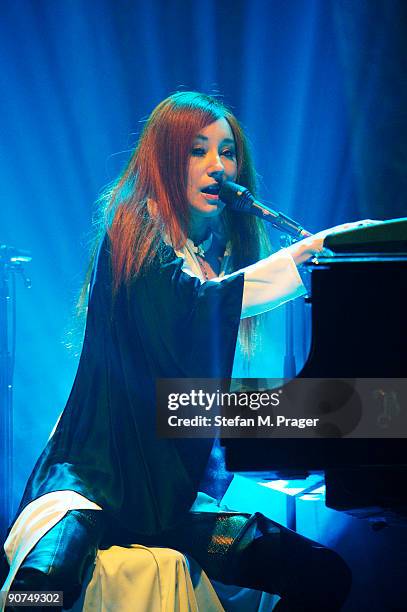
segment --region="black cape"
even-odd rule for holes
[[[203,283],[182,271],[183,260],[177,256],[172,248],[162,243],[152,266],[130,284],[121,286],[113,298],[110,244],[107,235],[99,251],[92,277],[85,334],[81,357],[71,394],[56,430],[39,459],[27,484],[19,512],[31,501],[48,492],[68,489],[76,491],[101,506],[104,511],[125,529],[138,534],[154,535],[177,524],[193,503],[206,465],[213,441],[206,439],[182,440],[159,439],[156,434],[155,382],[157,378],[190,378],[231,377],[241,311],[244,275],[240,274],[220,282],[211,281]]]

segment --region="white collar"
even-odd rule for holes
[[[193,252],[201,257],[205,257],[205,253],[211,248],[213,240],[213,233],[211,233],[208,238],[203,241],[197,245],[191,240],[193,239],[188,238],[187,241],[189,247],[192,251]]]

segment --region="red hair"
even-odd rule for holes
[[[156,253],[163,234],[167,235],[175,248],[181,248],[186,242],[189,217],[189,206],[187,198],[187,180],[189,159],[193,140],[198,132],[215,121],[224,118],[229,122],[235,140],[237,163],[237,182],[255,192],[255,174],[244,133],[236,118],[222,103],[212,97],[196,92],[179,92],[162,101],[153,111],[146,123],[135,150],[124,172],[115,185],[102,196],[101,202],[105,205],[101,233],[108,231],[112,245],[112,258],[115,290],[123,282],[127,282],[150,264]],[[233,266],[235,270],[260,258],[261,243],[266,235],[260,222],[255,218],[237,214],[226,210],[224,214],[228,236],[232,241]],[[149,215],[148,200],[154,201],[154,215]]]
[[[148,267],[156,256],[163,235],[168,236],[176,249],[182,247],[186,240],[189,217],[189,206],[187,198],[187,182],[189,159],[194,138],[200,131],[215,121],[224,118],[229,122],[235,141],[237,164],[237,182],[256,194],[256,177],[245,135],[238,121],[227,107],[213,97],[196,92],[179,92],[162,101],[153,111],[145,125],[136,147],[123,173],[113,185],[103,193],[98,203],[95,239],[87,276],[78,303],[78,313],[84,315],[87,298],[88,286],[98,247],[107,231],[110,237],[112,246],[113,290],[117,291],[120,284],[130,282],[144,267]],[[272,250],[263,222],[258,218],[233,212],[226,209],[222,212],[228,237],[232,244],[232,268],[237,270],[256,261]],[[256,330],[259,317],[245,318],[241,323],[240,336],[248,358],[253,346],[256,341]],[[149,213],[148,200],[154,201],[154,216]]]

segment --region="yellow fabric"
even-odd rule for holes
[[[98,553],[92,578],[87,588],[83,608],[83,612],[223,612],[224,610],[206,574],[196,566],[194,562],[188,562],[182,553],[166,548],[148,548],[138,544],[128,548],[114,546]]]
[[[215,583],[219,597],[208,577],[195,561],[188,559],[180,552],[165,548],[148,548],[137,544],[127,548],[116,546],[98,552],[95,568],[90,582],[71,612],[225,612],[270,612],[275,601],[273,596],[253,590],[227,586]],[[43,535],[57,523],[70,509],[89,509],[100,510],[99,506],[72,491],[63,491],[46,494],[29,504],[19,516],[4,547],[10,564],[10,573],[2,590],[8,590],[22,561]],[[193,509],[209,511],[220,511],[219,505],[206,494],[199,493]]]

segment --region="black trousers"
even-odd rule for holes
[[[284,611],[333,612],[341,610],[350,590],[351,576],[349,568],[337,553],[282,526],[259,514],[251,518],[246,514],[212,513],[190,513],[180,527],[163,533],[158,537],[131,536],[122,532],[113,533],[106,527],[103,512],[90,510],[73,510],[43,537],[25,559],[13,583],[11,590],[59,590],[64,592],[64,608],[70,608],[79,596],[83,579],[90,565],[94,563],[98,548],[116,544],[123,545],[135,543],[173,548],[191,556],[197,561],[210,577],[225,583],[264,591],[282,596],[275,610]],[[14,609],[7,607],[10,612]]]

